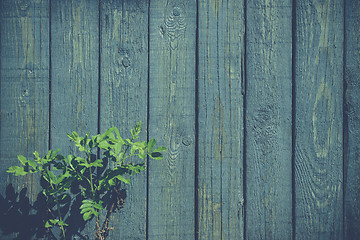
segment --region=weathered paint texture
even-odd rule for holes
[[[345,193],[344,206],[345,226],[344,224],[345,239],[356,239],[360,234],[360,147],[360,2],[347,0],[345,3],[345,47],[344,51],[345,57],[345,73],[344,71],[346,89],[344,98],[345,102],[345,106],[346,118],[344,122],[345,126],[344,137],[344,191]]]
[[[314,0],[107,0],[0,0],[0,201],[0,239],[23,239],[35,233],[28,213],[19,208],[16,217],[10,218],[5,213],[13,203],[33,204],[39,190],[38,179],[31,177],[15,177],[6,173],[8,167],[17,163],[17,155],[22,154],[30,158],[35,149],[44,154],[48,148],[61,148],[64,155],[70,154],[75,150],[65,135],[72,131],[97,133],[116,125],[125,138],[136,122],[142,121],[141,139],[157,138],[158,144],[168,147],[164,160],[147,162],[148,171],[134,177],[126,189],[125,208],[111,216],[114,229],[110,234],[110,239],[214,239],[356,239],[360,234],[360,59],[360,1]],[[79,234],[93,238],[93,226],[88,226]]]
[[[244,36],[245,30],[243,1],[223,1],[199,1],[198,61],[199,66],[198,83],[198,106],[199,110],[198,129],[199,133],[198,140],[198,208],[197,212],[198,228],[198,239],[242,239],[244,235],[244,215],[243,170],[243,145],[244,141],[243,124],[243,103],[244,97],[241,93],[241,86],[244,79],[242,72],[244,72]]]
[[[100,113],[99,120],[100,132],[104,132],[107,129],[113,126],[117,126],[125,139],[131,136],[129,130],[133,128],[137,121],[142,121],[142,131],[140,138],[145,140],[147,136],[147,101],[148,97],[147,93],[148,85],[147,71],[148,63],[148,1],[126,1],[109,0],[105,1],[101,1],[100,18],[101,31],[100,46],[100,50],[101,54],[100,59]],[[110,232],[109,239],[146,239],[146,173],[141,174],[133,176],[129,185],[124,186],[127,190],[127,195],[125,201],[125,207],[113,216],[112,223],[115,230]]]
[[[343,211],[343,98],[343,33],[344,6],[338,1],[298,1],[296,7],[296,22],[295,87],[296,100],[295,119],[295,212],[296,225],[295,230],[295,239],[341,239],[343,235],[342,223]]]

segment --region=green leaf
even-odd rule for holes
[[[16,177],[17,176],[23,176],[27,174],[28,172],[25,171],[23,167],[15,166],[11,166],[6,172],[10,173],[14,173]]]
[[[37,166],[36,162],[32,160],[28,160],[28,164],[34,169],[38,168],[37,167]]]
[[[54,151],[53,151],[51,155],[51,158],[55,158],[57,155],[57,153],[62,149],[58,149]]]
[[[92,215],[92,212],[87,212],[83,214],[83,220],[85,221],[89,221],[87,220],[91,219]]]
[[[161,146],[157,148],[152,152],[158,152],[165,151],[168,149],[165,147]]]
[[[103,163],[102,165],[103,161],[102,159],[98,159],[89,165],[92,165],[90,166],[97,167],[103,167]]]
[[[18,155],[18,160],[20,161],[22,165],[27,165],[25,164],[29,161],[26,159],[27,158],[22,155]]]
[[[116,134],[118,139],[120,139],[121,138],[120,133],[117,127],[113,127],[113,131],[114,130]]]
[[[133,146],[130,151],[131,155],[134,154],[137,149],[137,147],[135,146]]]
[[[116,178],[121,181],[127,184],[130,184],[130,180],[123,177],[124,176],[118,175],[117,174]]]
[[[45,228],[50,228],[54,226],[49,222],[51,221],[47,221],[45,224]]]
[[[105,139],[104,141],[100,142],[98,146],[99,148],[107,150],[113,145],[109,144]]]
[[[123,145],[124,144],[120,142],[120,143],[115,144],[113,148],[114,148],[115,154],[116,155],[118,155],[121,151]]]
[[[52,151],[53,150],[49,150],[46,156],[46,159],[50,159],[50,158]]]
[[[110,136],[108,135],[114,131],[114,129],[112,128],[110,128],[104,132],[101,136],[102,140],[103,139],[108,136]]]
[[[151,139],[148,144],[147,149],[148,147],[148,152],[152,152],[152,151],[154,148],[156,144],[156,140],[155,139]]]
[[[149,154],[149,155],[152,159],[156,160],[160,160],[163,159],[163,155],[159,152],[155,152],[155,151]]]
[[[56,177],[51,171],[47,171],[47,173],[50,179],[50,183],[55,184],[56,184]]]

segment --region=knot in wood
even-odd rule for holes
[[[124,58],[122,61],[122,65],[126,68],[130,66],[130,60],[128,58]]]
[[[175,7],[173,10],[173,15],[175,16],[179,16],[180,15],[180,11],[179,8]]]
[[[182,141],[182,143],[186,146],[188,146],[192,144],[192,140],[190,136],[186,136],[188,137],[184,137]]]

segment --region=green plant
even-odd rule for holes
[[[75,144],[78,150],[78,155],[69,155],[66,157],[59,154],[60,149],[54,151],[50,149],[46,155],[42,158],[36,150],[34,153],[34,160],[28,159],[20,154],[18,158],[23,166],[12,166],[6,171],[19,176],[38,173],[41,177],[43,190],[42,193],[45,197],[49,215],[44,220],[45,226],[54,238],[52,228],[56,226],[61,229],[61,238],[65,240],[66,234],[66,229],[68,225],[64,219],[66,216],[66,212],[62,211],[63,206],[70,205],[75,196],[72,192],[76,192],[82,195],[82,203],[79,210],[85,222],[95,218],[96,229],[95,234],[95,239],[106,239],[111,229],[109,223],[111,214],[122,207],[123,199],[121,195],[121,183],[130,184],[129,177],[146,169],[144,161],[147,155],[153,159],[158,160],[163,158],[162,152],[167,150],[165,147],[159,147],[155,149],[156,142],[153,138],[149,142],[143,141],[137,141],[141,128],[141,121],[131,130],[131,138],[123,139],[120,135],[119,130],[115,127],[108,129],[105,133],[92,136],[87,133],[84,137],[80,137],[75,131],[67,135]],[[142,163],[135,163],[129,159],[136,156],[143,160]],[[100,211],[106,211],[106,217],[100,225]]]

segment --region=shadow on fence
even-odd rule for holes
[[[60,231],[51,231],[47,228],[44,227],[47,220],[53,217],[50,209],[54,206],[48,206],[44,195],[40,192],[37,196],[36,201],[32,204],[27,196],[27,188],[23,188],[20,192],[16,192],[12,184],[9,184],[6,189],[5,196],[0,195],[0,228],[3,236],[12,234],[17,236],[13,239],[19,240],[34,239],[62,239],[58,237],[54,235],[60,235]],[[70,203],[62,205],[61,209],[62,215],[65,216],[64,222],[68,224],[66,231],[67,239],[89,239],[89,236],[80,234],[82,230],[84,230],[86,224],[80,213],[80,208],[83,199],[80,193]],[[123,199],[126,199],[126,193],[124,189],[122,192]]]

